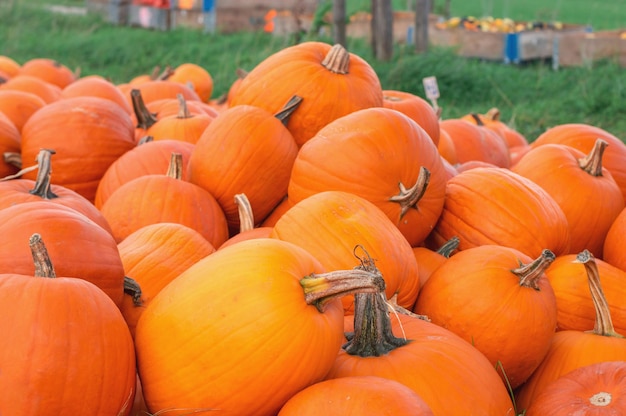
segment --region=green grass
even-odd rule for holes
[[[376,62],[366,41],[349,40],[348,49],[370,62],[378,74],[383,88],[403,90],[424,96],[422,77],[437,76],[441,94],[439,102],[445,119],[473,112],[484,112],[493,106],[500,107],[503,119],[524,134],[529,140],[533,140],[548,127],[569,122],[590,123],[605,129],[621,138],[626,138],[626,70],[610,62],[599,62],[592,68],[564,68],[554,72],[549,62],[539,62],[520,65],[508,65],[458,57],[450,50],[434,48],[423,54],[416,54],[411,47],[397,45],[392,62]],[[184,62],[193,62],[204,66],[213,76],[215,83],[214,97],[226,92],[235,78],[235,68],[251,69],[270,54],[293,43],[293,39],[255,33],[209,35],[197,30],[181,29],[164,32],[111,25],[95,15],[81,16],[67,16],[51,13],[42,9],[42,3],[35,0],[10,0],[0,3],[0,55],[6,55],[21,63],[36,57],[51,57],[73,69],[80,67],[82,75],[100,74],[117,83],[123,83],[138,75],[151,72],[154,66],[175,66]],[[83,5],[83,1],[63,0],[65,5]],[[303,40],[332,41],[332,39],[307,37]],[[453,6],[468,3],[478,4],[487,2],[466,2],[452,1]],[[575,1],[569,0],[567,8],[572,8]]]

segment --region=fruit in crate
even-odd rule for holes
[[[449,29],[460,28],[473,31],[477,31],[503,33],[509,33],[533,30],[559,30],[563,29],[563,24],[559,22],[528,21],[530,22],[515,21],[510,18],[497,18],[492,16],[488,16],[479,18],[472,16],[465,16],[461,17],[452,17],[448,19],[437,22],[435,27],[439,29]]]

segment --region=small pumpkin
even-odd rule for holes
[[[189,62],[185,62],[175,67],[170,76],[169,74],[168,80],[191,86],[191,87],[196,93],[201,101],[206,103],[210,100],[213,90],[214,85],[213,78],[209,72],[203,67],[197,64]]]
[[[474,160],[490,163],[499,167],[505,168],[509,168],[511,163],[510,160],[509,148],[504,140],[499,134],[492,130],[477,125],[461,118],[452,118],[440,120],[440,128],[448,133],[453,143],[458,163],[462,163]]]
[[[33,58],[23,63],[20,68],[19,74],[24,75],[34,76],[52,84],[62,89],[74,82],[78,78],[77,74],[70,70],[67,66],[60,62],[49,58]]]
[[[433,107],[428,101],[417,95],[405,91],[395,90],[389,90],[387,89],[383,91],[383,107],[394,109],[399,111],[410,117],[426,131],[431,138],[434,144],[438,147],[440,134],[439,115]]]

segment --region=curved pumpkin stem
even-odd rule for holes
[[[599,138],[595,142],[594,146],[589,154],[583,158],[579,159],[579,166],[586,172],[595,177],[602,176],[602,159],[604,151],[609,143]]]
[[[150,135],[145,135],[147,136],[143,136],[142,138],[138,140],[137,145],[146,144],[144,143],[152,142],[154,139],[154,137]]]
[[[50,190],[51,184],[50,180],[51,172],[51,156],[56,153],[54,150],[48,149],[41,149],[37,157],[38,167],[38,172],[35,183],[34,188],[28,192],[31,194],[36,195],[44,199],[53,199],[59,197]]]
[[[179,109],[177,114],[177,118],[181,119],[185,119],[193,117],[193,114],[190,113],[187,104],[186,100],[182,94],[178,92],[177,97],[177,98],[179,105]]]
[[[588,282],[596,314],[596,318],[593,333],[598,335],[625,338],[616,332],[615,332],[610,313],[609,306],[601,285],[599,271],[593,254],[587,250],[578,254],[574,262],[583,264],[587,272]]]
[[[236,204],[238,208],[239,221],[240,225],[240,233],[254,229],[254,217],[251,205],[246,195],[242,193],[235,195],[234,199]]]
[[[334,44],[331,48],[325,57],[321,64],[327,69],[331,72],[344,75],[344,74],[348,74],[349,70],[350,55],[346,48],[339,44]]]
[[[476,113],[471,113],[470,115],[474,120],[476,124],[476,125],[480,126],[484,126],[485,125],[481,117]]]
[[[54,268],[49,256],[47,249],[42,239],[40,234],[36,233],[29,238],[29,244],[34,263],[35,271],[34,276],[38,277],[55,278],[56,276]]]
[[[167,173],[166,173],[169,177],[180,180],[182,179],[183,167],[183,161],[181,153],[173,152],[171,155]]]
[[[458,236],[454,236],[444,243],[440,248],[436,250],[436,254],[437,253],[445,257],[445,258],[449,258],[455,250],[457,250],[460,244],[460,239]]]
[[[485,115],[485,119],[492,121],[499,121],[500,119],[501,114],[499,109],[495,107],[489,109]]]
[[[144,101],[139,89],[132,89],[130,93],[133,110],[135,115],[137,119],[137,124],[136,128],[140,128],[146,130],[150,127],[157,122],[156,115],[150,112],[147,107]]]
[[[124,282],[123,286],[124,288],[124,292],[132,297],[133,302],[134,306],[141,306],[143,303],[141,299],[142,295],[142,291],[140,286],[137,281],[127,276],[124,276]]]
[[[412,208],[414,208],[425,193],[430,180],[430,172],[427,168],[422,166],[419,173],[416,183],[409,189],[406,189],[403,183],[399,182],[400,193],[390,198],[390,201],[399,203],[401,207],[400,219]]]
[[[544,249],[539,257],[530,263],[510,271],[520,278],[520,286],[530,287],[536,290],[539,290],[538,281],[547,268],[552,264],[556,257],[554,253],[548,249]]]
[[[302,101],[302,97],[294,95],[283,107],[279,112],[273,115],[283,123],[283,125],[287,125],[290,117],[297,108],[298,108]]]

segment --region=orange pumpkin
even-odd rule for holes
[[[219,249],[223,248],[241,241],[257,238],[270,237],[272,230],[272,226],[255,226],[254,214],[248,198],[243,194],[235,194],[235,202],[238,208],[240,229],[238,233],[231,237],[220,246]]]
[[[587,331],[568,330],[556,332],[549,350],[542,362],[525,384],[516,391],[516,400],[520,410],[528,408],[534,401],[537,396],[546,390],[551,383],[573,370],[594,363],[610,361],[626,361],[626,338],[615,332],[607,303],[603,292],[597,267],[594,257],[589,251],[585,250],[577,255],[577,262],[583,263],[588,275],[588,284],[596,311],[596,320],[593,330]]]
[[[412,246],[419,245],[431,231],[443,208],[446,178],[442,160],[434,144],[423,128],[407,116],[397,111],[380,107],[360,110],[337,119],[324,127],[300,149],[294,163],[287,194],[292,203],[296,203],[316,193],[333,190],[353,193],[375,204],[391,219]]]
[[[12,121],[0,111],[0,155],[9,154],[19,155],[21,148],[21,136],[20,132]],[[19,168],[6,160],[5,158],[0,163],[0,178],[3,178],[7,176],[12,175],[18,172]]]
[[[76,74],[65,65],[55,60],[47,58],[33,58],[23,63],[20,68],[19,74],[24,75],[34,76],[52,84],[62,89],[72,83],[78,78]]]
[[[439,115],[430,103],[426,100],[417,95],[408,92],[396,90],[383,90],[383,107],[394,109],[399,111],[410,117],[426,131],[431,138],[436,147],[438,146],[440,133],[439,120]]]
[[[145,134],[152,137],[155,141],[159,140],[170,139],[185,141],[195,144],[202,135],[204,131],[211,123],[215,119],[204,112],[193,114],[188,110],[187,103],[182,95],[178,95],[179,110],[177,114],[166,116],[161,115],[154,124],[145,130]]]
[[[323,42],[307,41],[281,50],[267,57],[245,76],[230,103],[230,107],[244,104],[260,107],[272,113],[277,113],[294,94],[303,98],[301,108],[288,120],[287,127],[300,147],[323,127],[336,119],[359,109],[383,106],[381,82],[370,64],[360,57],[349,52],[339,44],[332,46]]]
[[[553,198],[534,182],[505,168],[476,168],[462,172],[447,181],[444,210],[427,241],[429,247],[439,247],[455,235],[460,239],[459,250],[486,244],[512,247],[533,258],[538,257],[544,249],[549,249],[557,256],[569,252],[570,238],[567,220],[562,210]]]
[[[219,247],[228,237],[228,228],[225,215],[217,201],[211,193],[192,183],[182,180],[182,155],[173,153],[169,171],[165,174],[154,174],[141,176],[127,182],[116,189],[102,205],[101,212],[110,224],[114,236],[118,244],[135,231],[146,225],[165,222],[176,222],[187,226],[197,231],[215,247]]]
[[[448,259],[449,259],[453,252],[458,249],[459,241],[458,237],[453,237],[439,248],[435,250],[422,246],[413,247],[412,250],[418,264],[419,269],[420,287],[422,287],[436,269],[442,265]]]
[[[379,291],[384,283],[379,274],[355,269],[324,273],[322,266],[312,255],[294,244],[274,239],[263,238],[244,241],[213,253],[189,268],[163,289],[144,311],[137,325],[135,340],[141,381],[146,402],[151,413],[164,412],[174,415],[208,412],[218,408],[223,415],[275,415],[293,395],[312,384],[322,381],[332,365],[343,338],[343,309],[337,297],[349,290]]]
[[[49,414],[68,416],[94,414],[129,415],[135,392],[135,354],[132,340],[118,308],[98,287],[82,279],[58,277],[53,273],[57,262],[51,263],[39,234],[18,242],[29,251],[31,266],[35,273],[4,272],[0,277],[0,304],[3,317],[0,321],[0,332],[7,335],[0,342],[0,360],[2,364],[0,406],[3,413],[12,415]]]
[[[610,226],[605,238],[603,246],[603,259],[612,265],[626,272],[626,253],[623,247],[623,238],[626,233],[626,208],[624,208],[618,215]]]
[[[453,143],[458,163],[462,163],[473,160],[491,163],[499,167],[507,168],[510,167],[510,159],[509,150],[507,145],[502,137],[494,131],[490,130],[469,122],[461,118],[453,118],[440,121],[440,128],[448,133]]]
[[[158,79],[140,83],[126,90],[122,90],[130,106],[132,106],[132,98],[130,94],[131,90],[138,90],[140,91],[144,101],[147,104],[153,101],[168,98],[176,98],[178,94],[182,94],[186,100],[194,100],[201,101],[195,90],[187,85],[174,81]]]
[[[31,75],[27,75],[17,75],[11,78],[6,82],[0,85],[0,89],[5,90],[15,90],[27,92],[34,94],[41,98],[46,103],[51,103],[59,99],[61,95],[62,89],[55,85],[45,81],[40,78]]]
[[[199,98],[199,100],[206,103],[210,100],[213,90],[214,83],[211,74],[203,67],[197,64],[189,62],[181,64],[174,68],[172,74],[168,76],[168,80],[191,86]]]
[[[511,170],[533,181],[545,190],[559,205],[567,218],[571,240],[570,252],[577,253],[585,249],[589,250],[597,257],[602,258],[605,238],[612,223],[624,208],[624,199],[619,187],[608,170],[602,166],[603,152],[608,143],[598,138],[595,146],[590,153],[586,155],[573,147],[565,145],[549,144],[532,148]]]
[[[606,361],[582,366],[560,377],[548,385],[534,400],[524,414],[526,416],[541,416],[545,415],[566,416],[574,414],[587,415],[620,415],[626,413],[626,403],[624,399],[624,391],[626,387],[626,361]]]
[[[496,132],[504,139],[509,149],[520,146],[528,146],[529,144],[528,140],[520,133],[505,123],[500,119],[501,113],[497,107],[492,108],[484,114],[478,114],[474,113],[468,114],[462,117],[461,118],[479,126],[483,126]]]
[[[356,376],[354,377],[344,377],[323,381],[310,386],[294,395],[281,409],[277,416],[316,416],[322,414],[329,416],[342,416],[350,414],[366,414],[408,416],[429,416],[434,414],[422,398],[409,388],[401,383],[393,380],[374,376]]]
[[[171,159],[172,153],[182,154],[182,175],[181,179],[187,180],[187,165],[194,145],[190,143],[176,140],[161,140],[159,141],[149,141],[135,147],[118,158],[111,164],[99,181],[94,201],[95,206],[100,209],[104,203],[117,188],[135,178],[149,174],[160,174],[167,172]]]
[[[131,277],[137,283],[141,290],[140,297],[134,300],[132,296],[125,296],[120,308],[133,337],[137,323],[141,315],[153,299],[165,286],[198,261],[214,252],[215,248],[198,232],[186,226],[176,223],[156,223],[139,228],[117,245],[126,275]]]
[[[616,136],[605,130],[598,127],[582,123],[569,123],[555,126],[547,130],[537,137],[531,144],[532,147],[540,146],[548,143],[569,145],[587,154],[591,151],[598,139],[605,140],[608,144],[602,160],[603,166],[609,171],[619,186],[625,199],[626,199],[626,163],[623,162],[626,158],[626,144]]]
[[[25,91],[6,89],[0,88],[0,113],[4,113],[13,123],[20,133],[24,125],[30,116],[47,104],[37,95]]]
[[[484,245],[460,251],[434,271],[421,290],[413,311],[426,316],[434,323],[453,332],[473,345],[487,357],[494,367],[503,370],[503,379],[514,389],[523,383],[540,363],[548,351],[557,324],[557,305],[555,295],[544,272],[554,259],[554,254],[546,250],[535,260],[514,249],[495,245]]]
[[[19,72],[21,65],[17,61],[10,57],[4,55],[0,55],[0,71],[4,72],[10,77],[16,76]]]
[[[54,176],[54,183],[68,187],[93,202],[99,181],[111,164],[120,156],[135,147],[134,128],[131,123],[130,116],[123,108],[108,99],[87,96],[59,100],[47,105],[29,118],[22,131],[21,151],[24,164],[35,160],[41,148],[47,148],[56,150]],[[28,179],[35,179],[36,174],[32,172],[23,176]]]
[[[122,92],[110,81],[98,75],[92,75],[80,78],[64,88],[61,92],[61,98],[69,98],[87,96],[95,96],[108,99],[120,105],[129,115],[132,109]]]

